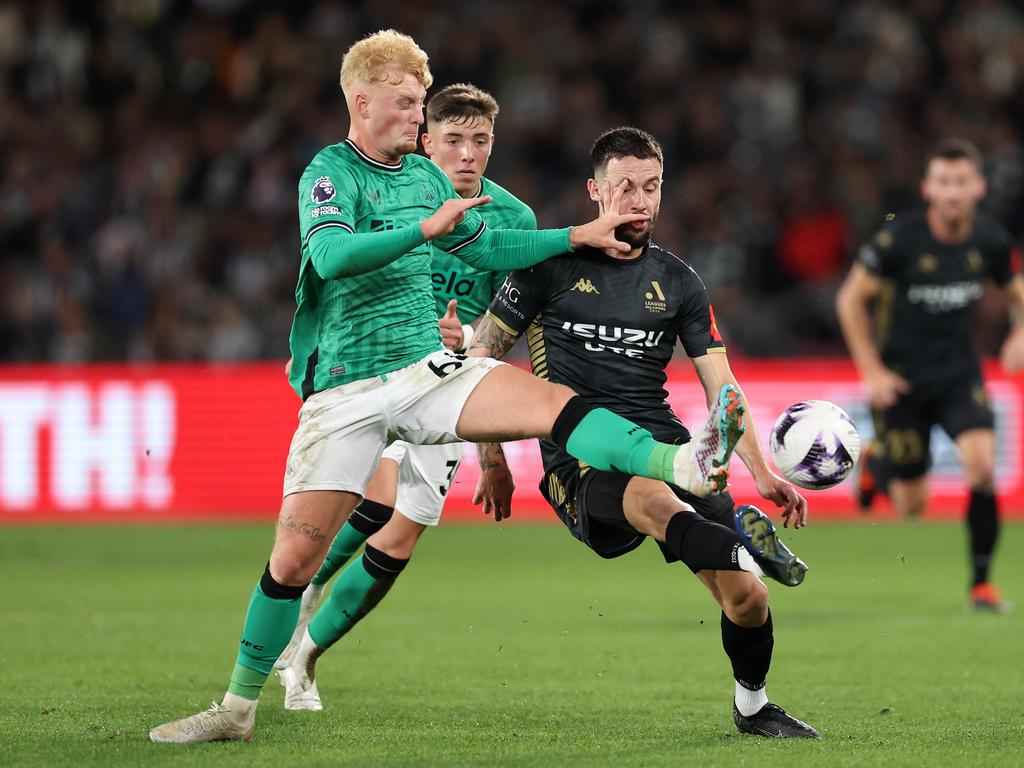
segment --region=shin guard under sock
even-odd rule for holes
[[[367,544],[363,556],[343,570],[336,581],[328,599],[315,614],[308,628],[309,636],[319,648],[327,649],[345,634],[381,601],[409,560],[394,558]]]
[[[361,545],[372,535],[381,529],[391,518],[394,508],[365,498],[353,511],[334,539],[324,561],[310,582],[315,585],[321,586],[327,583],[330,579],[350,558]]]
[[[765,623],[759,627],[743,627],[733,623],[723,612],[721,616],[722,643],[731,663],[735,680],[742,686],[750,690],[757,690],[764,687],[771,660],[774,642],[772,618],[770,612]]]
[[[569,401],[556,419],[551,431],[551,439],[573,456],[602,471],[613,471],[670,482],[674,482],[673,460],[680,447],[656,442],[649,431],[606,409],[593,406],[577,395]]]
[[[743,570],[739,563],[739,552],[744,549],[739,534],[723,525],[706,519],[693,511],[680,511],[670,519],[666,530],[665,547],[695,572],[703,569],[724,570]]]
[[[268,563],[262,578],[253,591],[247,613],[235,666],[228,691],[245,699],[256,700],[272,666],[286,646],[296,626],[301,596],[307,585],[289,586],[278,583],[271,576]]]

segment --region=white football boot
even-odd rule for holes
[[[256,701],[250,702],[228,694],[222,704],[213,703],[211,708],[200,713],[164,724],[152,729],[149,734],[151,741],[159,743],[173,743],[180,744],[227,740],[238,740],[249,741],[253,736],[256,707]]]
[[[274,664],[274,669],[280,671],[291,665],[299,646],[306,628],[310,622],[325,589],[326,585],[315,585],[310,583],[303,593],[300,603],[299,615],[297,624],[289,643]]]
[[[325,650],[316,646],[308,632],[304,631],[298,648],[290,665],[278,671],[281,684],[285,688],[284,709],[292,711],[321,711],[323,707],[318,690],[315,677],[315,667],[317,659]]]
[[[731,384],[726,384],[721,389],[711,406],[708,417],[697,434],[677,452],[673,463],[674,483],[695,496],[706,497],[720,494],[726,490],[728,479],[728,464],[736,445],[744,433],[744,418],[745,408],[739,390]]]

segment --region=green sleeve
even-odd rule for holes
[[[424,242],[422,231],[418,223],[409,226],[378,232],[352,234],[340,227],[331,227],[329,231],[322,229],[313,233],[309,243],[310,260],[322,279],[333,279],[361,274],[385,266]]]
[[[531,267],[549,258],[572,251],[569,235],[570,228],[533,231],[509,230],[491,230],[481,225],[480,229],[471,238],[444,250],[477,269],[503,272]]]

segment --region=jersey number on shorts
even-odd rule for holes
[[[440,378],[444,378],[463,366],[463,361],[467,359],[466,355],[453,353],[446,351],[445,354],[452,359],[437,366],[433,360],[428,361],[428,366],[431,371]]]
[[[442,497],[446,496],[452,482],[454,474],[459,464],[459,460],[448,460],[445,465],[448,469],[446,480],[446,485],[439,486],[439,490]]]

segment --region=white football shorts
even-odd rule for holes
[[[464,453],[464,443],[452,443],[437,445],[417,445],[397,440],[384,450],[381,460],[390,459],[397,463],[399,469],[397,495],[395,509],[408,519],[425,526],[436,526],[440,519],[446,495],[452,484]]]
[[[440,350],[409,366],[387,374],[357,381],[315,393],[306,400],[299,412],[299,423],[290,446],[284,480],[283,495],[316,490],[348,491],[362,496],[385,447],[396,440],[422,445],[462,443],[455,431],[459,416],[472,391],[489,371],[504,363],[485,357],[466,357],[447,350]]]

